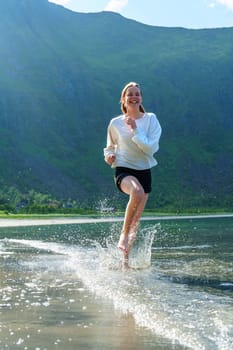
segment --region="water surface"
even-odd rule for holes
[[[136,350],[154,349],[159,350],[183,349],[208,350],[229,350],[233,348],[233,218],[228,218],[209,219],[164,220],[159,223],[152,221],[142,221],[138,237],[130,260],[131,270],[125,271],[119,270],[120,253],[116,247],[121,226],[120,222],[89,223],[81,224],[0,228],[0,349],[51,350],[55,349]]]

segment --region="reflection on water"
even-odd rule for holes
[[[31,227],[0,228],[0,349],[50,350],[57,349],[67,350],[82,349],[144,350],[148,349],[165,350],[191,349],[200,350],[232,350],[233,334],[233,248],[233,219],[221,219],[170,221],[164,221],[159,224],[148,221],[142,223],[139,235],[130,262],[133,269],[124,272],[118,269],[121,256],[116,247],[121,223],[108,223]]]

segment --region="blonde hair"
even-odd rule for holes
[[[126,94],[128,88],[133,87],[137,87],[139,89],[141,96],[142,94],[142,92],[139,84],[135,82],[130,82],[126,84],[121,93],[121,97],[120,101],[121,105],[121,112],[122,110],[123,114],[126,114],[127,112],[127,110],[125,106],[123,100],[124,102],[124,98]],[[140,112],[145,113],[145,110],[143,106],[141,104],[139,107]]]

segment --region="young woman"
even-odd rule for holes
[[[130,81],[123,89],[121,95],[121,106],[122,114],[117,117],[112,119],[108,127],[107,140],[107,144],[104,150],[105,161],[115,169],[115,182],[118,189],[129,196],[129,200],[126,208],[123,226],[118,244],[118,248],[124,253],[124,266],[128,266],[128,259],[130,251],[136,238],[137,228],[151,189],[151,168],[157,164],[157,162],[152,155],[159,150],[159,141],[161,134],[161,127],[155,114],[145,112],[142,102],[142,93],[139,84]]]

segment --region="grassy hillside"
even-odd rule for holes
[[[51,196],[62,201],[75,200],[82,205],[94,206],[98,201],[106,198],[119,204],[123,197],[115,191],[112,179],[112,171],[103,161],[102,150],[105,145],[106,129],[110,119],[120,113],[119,103],[120,91],[127,81],[136,80],[143,86],[144,104],[147,110],[156,112],[163,128],[160,151],[157,156],[160,165],[153,170],[154,190],[147,205],[152,208],[219,208],[232,209],[233,199],[232,179],[233,175],[233,100],[231,95],[233,90],[233,68],[232,64],[233,44],[233,28],[200,30],[189,30],[181,28],[165,28],[148,26],[109,12],[86,14],[75,13],[45,0],[8,0],[0,3],[0,145],[1,149],[0,166],[1,196],[13,189],[24,195],[31,190]],[[3,205],[7,199],[2,199]]]

